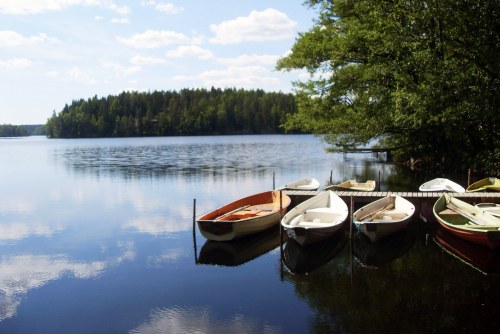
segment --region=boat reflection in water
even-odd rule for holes
[[[238,266],[254,259],[274,249],[280,245],[280,228],[277,224],[277,226],[257,234],[247,236],[230,241],[215,241],[207,240],[201,249],[196,263],[203,264],[229,266]],[[286,233],[283,233],[283,238],[286,238]]]
[[[304,246],[301,246],[299,243],[292,239],[288,240],[284,248],[283,261],[285,265],[292,273],[299,274],[309,273],[332,260],[343,248],[347,242],[347,238],[345,234],[345,228],[342,228],[330,237],[321,241]]]
[[[441,247],[444,251],[458,259],[464,263],[477,270],[485,275],[500,275],[500,250],[491,250],[488,248],[480,246],[457,237],[439,228],[434,235],[434,239],[437,245]]]
[[[408,252],[412,245],[414,240],[414,235],[411,229],[405,229],[386,237],[376,242],[373,242],[367,237],[358,231],[355,236],[353,242],[353,252],[355,257],[362,265],[376,268],[393,261]]]

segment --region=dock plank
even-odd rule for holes
[[[353,197],[355,199],[362,199],[366,200],[382,198],[390,194],[398,195],[406,198],[421,199],[434,199],[436,200],[443,195],[443,192],[396,192],[378,191],[374,192],[352,191],[347,191],[344,190],[340,191],[333,191],[338,195],[343,198]],[[500,192],[466,192],[462,193],[447,193],[451,196],[461,199],[470,199],[474,200],[487,199],[497,203],[500,202]],[[306,196],[311,197],[318,194],[324,190],[315,191],[293,190],[283,190],[284,193],[290,196]]]

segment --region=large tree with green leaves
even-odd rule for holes
[[[322,135],[334,150],[345,150],[366,145],[373,139],[380,139],[379,145],[397,149],[393,152],[396,159],[418,165],[453,166],[458,170],[471,168],[487,173],[500,173],[500,36],[500,4],[497,0],[309,0],[304,4],[317,11],[318,17],[310,30],[299,35],[290,54],[280,59],[276,68],[282,70],[305,69],[311,74],[308,81],[295,83],[299,112],[290,116],[286,123],[286,129],[299,129]]]

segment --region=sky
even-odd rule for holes
[[[177,91],[184,88],[230,88],[261,89],[268,91],[292,92],[292,82],[304,79],[307,74],[302,71],[283,72],[274,70],[277,60],[289,52],[300,32],[306,32],[312,27],[315,14],[313,10],[303,5],[303,0],[91,0],[0,0],[0,124],[44,124],[54,111],[58,113],[66,105],[75,100],[116,95],[124,91]]]

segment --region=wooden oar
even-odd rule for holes
[[[392,208],[393,208],[394,204],[395,203],[391,202],[385,206],[374,212],[371,212],[360,218],[359,217],[359,221],[363,221],[366,218],[370,216],[371,216],[370,220],[372,221],[374,216],[380,213],[384,212],[389,209]]]
[[[464,217],[468,219],[473,223],[481,226],[492,225],[492,224],[475,216],[474,217],[474,213],[461,208],[450,202],[450,203],[445,204],[447,208],[458,213]]]
[[[252,205],[246,205],[244,206],[243,206],[228,212],[222,215],[215,218],[214,220],[220,220],[236,212],[241,211],[251,206]]]

